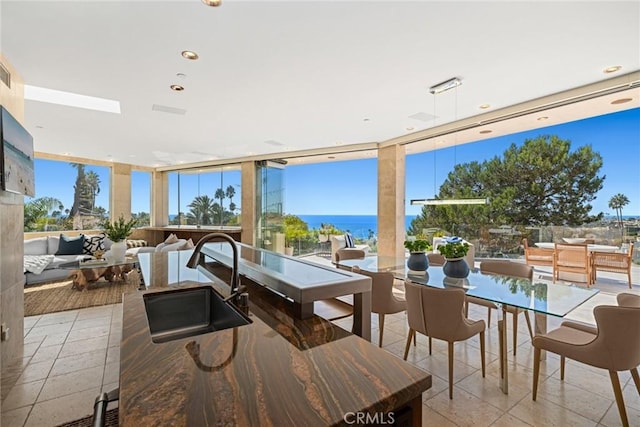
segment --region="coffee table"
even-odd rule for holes
[[[93,260],[87,262],[77,261],[62,264],[58,267],[72,271],[69,277],[73,279],[72,289],[76,289],[82,291],[86,290],[89,284],[97,281],[103,276],[108,282],[125,281],[132,283],[140,283],[140,275],[137,266],[137,259],[133,258],[127,258],[121,262],[116,262],[112,260],[100,263]]]

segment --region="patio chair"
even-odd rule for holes
[[[532,280],[533,275],[533,268],[525,264],[504,260],[487,260],[480,263],[480,269],[482,273],[524,278]],[[517,343],[518,315],[524,313],[530,337],[533,338],[533,334],[530,317],[528,311],[515,307],[507,306],[507,312],[513,315],[513,355],[516,355]],[[493,302],[470,296],[467,296],[465,303],[465,314],[468,318],[468,307],[469,303],[487,307],[488,311],[487,327],[490,327],[491,313],[492,309],[499,309]],[[506,322],[503,324],[506,326]]]
[[[618,273],[626,273],[628,278],[628,284],[630,289],[632,288],[631,277],[631,270],[634,245],[632,242],[629,247],[628,253],[623,253],[603,252],[595,251],[591,252],[591,261],[592,283],[595,283],[596,279],[596,273],[598,270],[602,271]]]
[[[638,393],[640,393],[640,378],[637,368],[640,363],[640,296],[622,293],[617,296],[618,306],[602,305],[595,307],[593,311],[597,328],[582,324],[568,321],[563,322],[559,328],[543,335],[537,335],[532,342],[534,347],[533,386],[532,399],[536,401],[540,367],[541,351],[546,350],[561,356],[560,365],[560,379],[564,380],[565,357],[593,366],[608,369],[619,413],[623,426],[629,425],[618,375],[619,371],[630,370]]]
[[[555,249],[553,267],[553,284],[559,277],[561,272],[580,274],[584,275],[586,280],[587,286],[591,286],[592,282],[591,265],[587,244],[579,244],[555,243]]]
[[[361,270],[358,266],[354,266],[351,270],[355,273],[371,277],[372,281],[371,304],[371,312],[378,314],[379,332],[379,347],[382,347],[384,326],[385,314],[392,314],[405,311],[407,305],[405,300],[398,298],[393,294],[394,276],[392,272],[370,272],[365,270]]]
[[[551,267],[553,266],[554,250],[552,249],[533,247],[528,247],[528,241],[525,237],[522,242],[524,247],[525,257],[525,261],[527,265],[547,266]]]
[[[409,280],[405,280],[405,286],[409,331],[403,359],[407,360],[409,350],[412,337],[418,332],[429,337],[431,355],[431,338],[447,341],[448,349],[449,398],[453,399],[453,360],[454,342],[466,340],[479,333],[482,370],[482,376],[485,377],[485,324],[483,320],[471,321],[464,316],[462,310],[465,299],[465,291],[461,289],[442,289],[413,283]]]

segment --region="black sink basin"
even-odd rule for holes
[[[150,330],[153,343],[161,343],[245,325],[252,321],[229,303],[225,302],[221,296],[210,286],[204,286],[195,288],[179,289],[142,295]]]

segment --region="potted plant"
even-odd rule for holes
[[[404,241],[404,247],[410,251],[410,255],[407,261],[407,267],[413,271],[426,271],[428,268],[428,259],[424,251],[431,250],[431,244],[421,236],[417,236],[415,239],[409,239]]]
[[[469,267],[464,258],[467,254],[469,250],[469,244],[459,237],[456,236],[450,237],[445,240],[446,243],[438,246],[438,249],[445,258],[446,262],[442,269],[447,277],[466,278],[469,273]]]
[[[113,243],[111,247],[111,253],[112,257],[115,262],[123,262],[124,260],[127,247],[126,246],[125,239],[131,234],[133,227],[136,225],[137,221],[134,217],[126,221],[122,214],[118,219],[112,222],[105,220],[102,224],[105,234]]]

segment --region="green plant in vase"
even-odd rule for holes
[[[424,239],[417,238],[414,240],[404,240],[404,247],[411,252],[423,252],[427,251],[431,249],[431,245],[428,241]]]
[[[469,267],[464,258],[467,254],[469,250],[469,244],[463,241],[460,237],[455,236],[446,239],[446,243],[438,246],[440,253],[445,257],[446,261],[443,267],[443,272],[447,277],[460,278],[466,278],[469,274]]]
[[[124,262],[127,247],[126,246],[125,239],[131,234],[133,227],[137,224],[137,220],[133,218],[126,220],[122,214],[118,219],[113,222],[106,220],[101,224],[105,234],[113,243],[110,250],[110,258],[115,262]]]
[[[431,249],[431,245],[428,240],[424,239],[423,236],[418,236],[414,239],[406,240],[404,242],[404,247],[410,251],[410,255],[407,264],[409,270],[416,271],[426,271],[428,268],[428,260],[425,254],[426,251]]]

